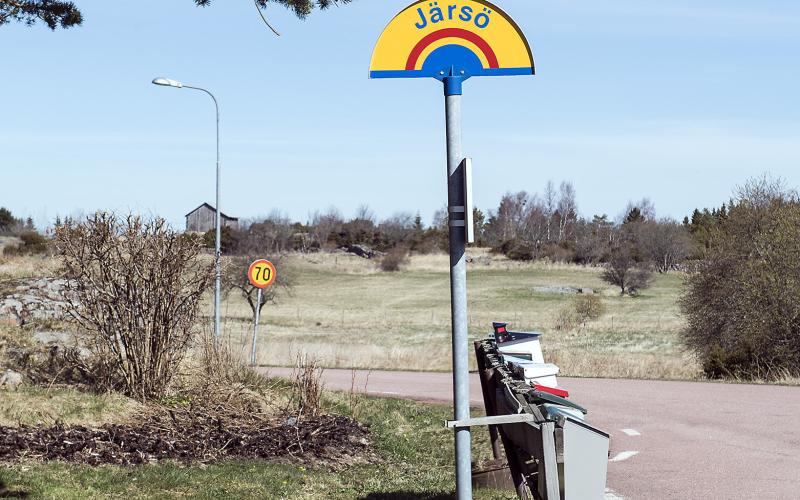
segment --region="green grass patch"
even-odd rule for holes
[[[31,498],[76,499],[81,498],[211,498],[314,499],[453,499],[454,482],[453,434],[442,425],[450,416],[450,408],[381,398],[362,397],[355,408],[349,408],[345,394],[328,394],[326,403],[331,411],[348,414],[354,411],[360,420],[370,426],[375,450],[379,458],[379,463],[367,465],[351,465],[338,470],[323,467],[309,468],[296,465],[252,461],[230,461],[204,466],[186,466],[175,463],[163,463],[138,467],[92,467],[58,463],[32,463],[18,464],[0,469],[0,496],[27,495]],[[473,437],[475,458],[487,458],[490,452],[486,429],[477,429]],[[484,490],[476,492],[476,499],[513,499],[513,492]]]

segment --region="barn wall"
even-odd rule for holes
[[[186,217],[186,232],[206,232],[215,228],[215,211],[210,209],[206,206],[202,206],[190,214]],[[223,227],[238,228],[238,221],[223,217],[222,222]]]

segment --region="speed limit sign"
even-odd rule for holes
[[[255,287],[261,289],[267,288],[274,284],[277,276],[276,267],[270,261],[263,259],[253,262],[250,266],[248,272],[248,277],[251,284]]]

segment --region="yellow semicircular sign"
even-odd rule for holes
[[[485,0],[468,0],[438,1],[424,0],[417,1],[399,13],[385,28],[374,49],[370,67],[370,78],[406,78],[458,76],[470,77],[479,76],[532,75],[536,72],[530,47],[519,26],[501,9]]]

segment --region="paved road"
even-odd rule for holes
[[[572,399],[589,409],[588,421],[612,434],[612,461],[609,465],[609,486],[619,495],[628,499],[800,499],[800,388],[684,382],[560,378],[560,384],[570,391]],[[451,374],[373,371],[369,373],[367,392],[371,394],[443,403],[452,401]],[[324,377],[327,389],[350,390],[352,373],[347,370],[325,370]],[[471,399],[474,406],[483,406],[479,382],[474,374],[471,386]],[[288,376],[292,369],[272,368],[263,370],[274,376]],[[357,372],[358,383],[363,389],[368,372]]]

